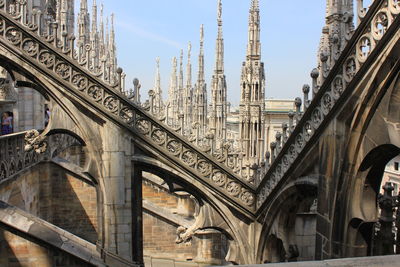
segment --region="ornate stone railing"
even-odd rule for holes
[[[36,164],[42,160],[42,156],[34,150],[30,150],[29,152],[25,151],[25,145],[26,147],[25,138],[27,132],[18,133],[2,136],[0,136],[0,182],[10,178],[31,167]]]
[[[399,25],[400,1],[396,0],[375,0],[367,12],[362,14],[363,19],[332,69],[324,82],[293,131],[266,173],[257,190],[257,208],[260,208],[265,202],[267,198],[277,186],[287,175],[290,168],[293,164],[305,150],[306,146],[323,131],[324,127],[338,108],[338,104],[343,103],[348,94],[346,90],[354,87],[363,75],[362,71],[364,64],[368,69],[368,64],[376,58],[376,50],[387,42],[386,37],[394,34],[398,29]]]
[[[234,206],[242,211],[251,212],[255,211],[255,187],[238,177],[232,170],[209,154],[202,151],[159,120],[128,99],[124,94],[101,81],[100,77],[91,74],[85,65],[79,64],[74,57],[73,43],[68,50],[58,46],[58,42],[54,41],[54,37],[42,36],[38,35],[38,26],[31,23],[24,23],[23,16],[14,16],[6,11],[3,0],[0,3],[0,43],[19,58],[49,77],[65,88],[83,102],[94,107],[105,115],[109,119],[131,131],[135,136],[149,145],[169,160],[177,164],[192,174],[194,178],[207,185],[231,199]]]

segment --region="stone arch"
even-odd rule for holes
[[[306,227],[300,216],[314,217],[313,205],[317,194],[317,179],[314,177],[301,177],[296,180],[286,185],[270,203],[263,217],[262,228],[260,236],[260,240],[257,246],[257,261],[264,263],[270,262],[273,259],[284,259],[280,254],[283,251],[274,249],[271,246],[272,242],[275,245],[282,241],[282,248],[286,258],[283,260],[295,260],[297,256],[301,256],[302,251],[301,244],[297,244],[297,235],[301,234],[300,228]],[[311,224],[315,225],[314,218],[311,218]],[[296,256],[298,251],[300,254]],[[309,221],[307,226],[309,227]]]
[[[20,87],[25,87],[30,88],[37,91],[48,101],[50,101],[50,99],[45,89],[37,84],[33,83],[34,82],[19,80],[15,80],[15,85],[17,88]],[[18,77],[21,75],[16,75],[14,76]]]
[[[22,85],[29,85],[29,87],[39,91],[56,106],[60,108],[64,114],[64,118],[60,118],[59,122],[48,129],[50,131],[53,129],[68,129],[69,133],[79,137],[80,140],[84,142],[93,157],[94,166],[89,167],[91,173],[96,177],[101,172],[99,167],[100,165],[101,157],[98,150],[98,146],[101,141],[98,131],[91,129],[86,121],[91,121],[95,124],[101,125],[106,124],[104,120],[94,114],[84,107],[75,102],[67,96],[67,90],[61,86],[57,85],[54,81],[49,79],[27,63],[22,61],[13,54],[2,47],[0,47],[1,52],[0,57],[0,62],[7,66],[8,71],[12,73],[17,82]],[[63,124],[66,117],[69,121],[67,127],[63,127]],[[87,111],[88,116],[81,115]],[[75,129],[71,129],[72,124]]]
[[[332,205],[332,222],[328,232],[331,239],[330,249],[326,250],[333,257],[347,257],[363,255],[367,255],[368,239],[364,232],[370,227],[370,223],[376,220],[376,195],[379,190],[380,182],[384,167],[391,157],[390,154],[395,153],[400,145],[400,132],[397,127],[399,123],[398,110],[394,107],[399,105],[400,88],[399,63],[394,61],[399,59],[398,49],[394,49],[380,66],[372,69],[368,79],[365,79],[352,96],[358,101],[353,103],[353,108],[341,112],[348,112],[352,115],[342,116],[348,118],[345,122],[346,129],[344,134],[346,138],[342,141],[343,154],[340,155],[344,160],[339,172],[334,173],[339,176],[331,194],[335,199]],[[336,124],[342,123],[338,118]]]
[[[53,107],[52,116],[56,116],[56,119],[51,120],[46,130],[51,131],[51,129],[68,129],[72,132],[81,137],[85,144],[90,157],[85,169],[96,182],[97,196],[99,232],[99,245],[105,239],[104,228],[103,207],[107,190],[103,177],[105,176],[102,161],[102,153],[101,148],[104,141],[99,128],[105,125],[106,121],[86,107],[79,103],[75,102],[68,89],[49,76],[44,75],[33,66],[23,61],[0,45],[0,61],[5,63],[17,78],[19,76],[24,77],[37,88],[43,89],[44,94],[49,98],[50,104]]]
[[[371,241],[372,243],[373,228],[374,224],[378,219],[378,212],[377,199],[381,188],[383,173],[388,162],[395,157],[400,154],[400,148],[391,144],[384,144],[374,148],[366,155],[361,163],[356,177],[362,180],[362,190],[360,190],[361,194],[355,196],[357,199],[351,213],[354,217],[351,219],[347,228],[346,242],[349,247],[345,255],[352,256],[371,256],[372,252]],[[358,212],[355,212],[356,208],[359,208]]]
[[[203,220],[197,225],[202,225],[197,228],[201,230],[212,229],[219,231],[229,238],[230,245],[226,260],[235,264],[251,262],[249,258],[250,256],[247,235],[238,225],[246,222],[250,224],[249,218],[242,218],[237,214],[233,214],[231,210],[226,205],[207,189],[207,187],[198,182],[194,182],[189,176],[177,169],[167,165],[156,159],[147,156],[139,155],[133,157],[134,166],[139,168],[144,171],[163,177],[170,188],[171,192],[184,191],[194,195],[204,209],[204,216],[199,220]]]

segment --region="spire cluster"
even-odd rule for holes
[[[205,82],[204,41],[204,26],[200,26],[200,49],[198,59],[198,69],[197,82],[192,87],[191,42],[188,46],[186,74],[186,84],[183,80],[183,50],[181,50],[179,61],[179,71],[178,71],[176,57],[173,61],[168,98],[164,113],[168,124],[197,144],[205,149],[209,149],[211,153],[219,157],[228,151],[242,161],[235,170],[239,174],[250,181],[253,174],[250,168],[253,164],[259,164],[263,158],[264,148],[264,121],[263,116],[265,108],[264,100],[265,92],[265,85],[264,64],[260,61],[261,55],[260,30],[259,1],[252,0],[249,13],[249,21],[247,53],[247,58],[242,71],[242,96],[240,111],[240,136],[228,137],[227,120],[228,115],[227,86],[226,77],[224,71],[224,49],[222,7],[222,0],[217,0],[217,33],[215,47],[215,66],[211,81],[211,88],[210,103],[207,107],[207,87]],[[157,114],[161,119],[164,114]],[[149,103],[154,103],[153,99]]]
[[[107,81],[111,84],[114,84],[118,82],[117,77],[117,62],[114,23],[114,14],[111,14],[111,29],[109,31],[108,16],[106,20],[106,27],[104,30],[104,8],[102,4],[100,7],[100,23],[98,23],[98,8],[96,0],[93,1],[91,18],[88,9],[87,0],[81,0],[77,23],[78,31],[77,43],[78,49],[78,56],[81,58],[87,58],[91,70],[95,72],[103,72],[104,78]],[[91,49],[88,54],[87,49]]]
[[[80,0],[78,13],[75,20],[75,0],[51,0],[47,1],[19,1],[7,1],[6,7],[10,13],[15,14],[22,12],[27,12],[22,17],[24,23],[38,24],[38,34],[49,39],[54,40],[54,44],[64,52],[73,51],[72,57],[94,74],[101,78],[114,87],[123,87],[124,82],[119,79],[126,76],[121,71],[121,78],[118,73],[114,25],[114,16],[111,14],[111,31],[108,30],[108,17],[106,20],[106,29],[104,29],[104,9],[102,4],[100,8],[100,20],[98,20],[98,8],[96,0],[93,1],[93,5],[90,14],[87,0]]]

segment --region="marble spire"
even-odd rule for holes
[[[265,78],[264,65],[261,61],[261,56],[259,0],[252,0],[249,12],[248,39],[246,61],[242,63],[241,86],[241,95],[239,113],[239,144],[244,156],[243,162],[244,166],[242,175],[247,179],[251,179],[250,167],[254,164],[259,164],[263,159],[265,147],[265,122],[264,118],[265,106]]]
[[[193,96],[192,79],[192,73],[191,54],[192,46],[190,42],[188,44],[187,60],[186,75],[186,83],[184,95],[184,124],[187,132],[190,133],[191,129],[192,117],[192,108],[193,110],[192,101]]]
[[[223,33],[222,24],[223,26],[222,17],[222,1],[218,0],[217,11],[217,18],[218,30],[216,42],[216,59],[214,73],[212,77],[211,90],[211,104],[210,125],[210,129],[214,135],[215,148],[218,149],[222,147],[226,140],[226,129],[227,107],[227,91],[226,78],[224,72],[224,44]]]
[[[194,91],[193,102],[193,122],[199,124],[199,133],[202,138],[205,135],[207,126],[207,89],[205,81],[204,50],[204,27],[205,26],[201,25],[200,30],[200,50],[198,60],[198,71],[197,80]]]

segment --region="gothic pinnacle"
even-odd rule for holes
[[[219,26],[222,26],[222,0],[218,0],[217,13],[217,21]]]
[[[259,0],[252,0],[251,9],[254,10],[259,9]]]
[[[87,0],[81,0],[80,3],[80,7],[82,13],[82,11],[86,12],[88,8]]]
[[[218,16],[217,22],[218,20],[218,31],[216,43],[216,60],[215,71],[221,72],[222,74],[224,67],[224,60],[223,62],[224,54],[224,43],[223,38],[222,19],[222,1],[218,0],[218,13],[217,18]]]
[[[259,8],[259,4],[258,0],[252,0],[250,9],[249,14],[248,38],[247,53],[247,57],[252,57],[256,59],[260,59],[261,53],[260,32],[260,21]]]
[[[192,74],[191,56],[191,51],[192,47],[191,42],[188,43],[188,47],[187,64],[187,89],[189,90],[191,86]]]
[[[161,82],[160,73],[160,57],[157,57],[156,60],[156,70],[155,87],[155,91],[159,90],[160,86],[160,80]]]
[[[205,25],[201,24],[200,31],[200,48],[203,49],[204,45],[204,26]]]
[[[97,7],[96,0],[93,0],[92,13],[92,23],[91,21],[92,25],[91,25],[92,27],[92,33],[93,35],[96,34],[97,30]]]
[[[199,82],[204,80],[204,28],[203,23],[200,28],[200,50],[199,54],[198,71],[198,84]]]

